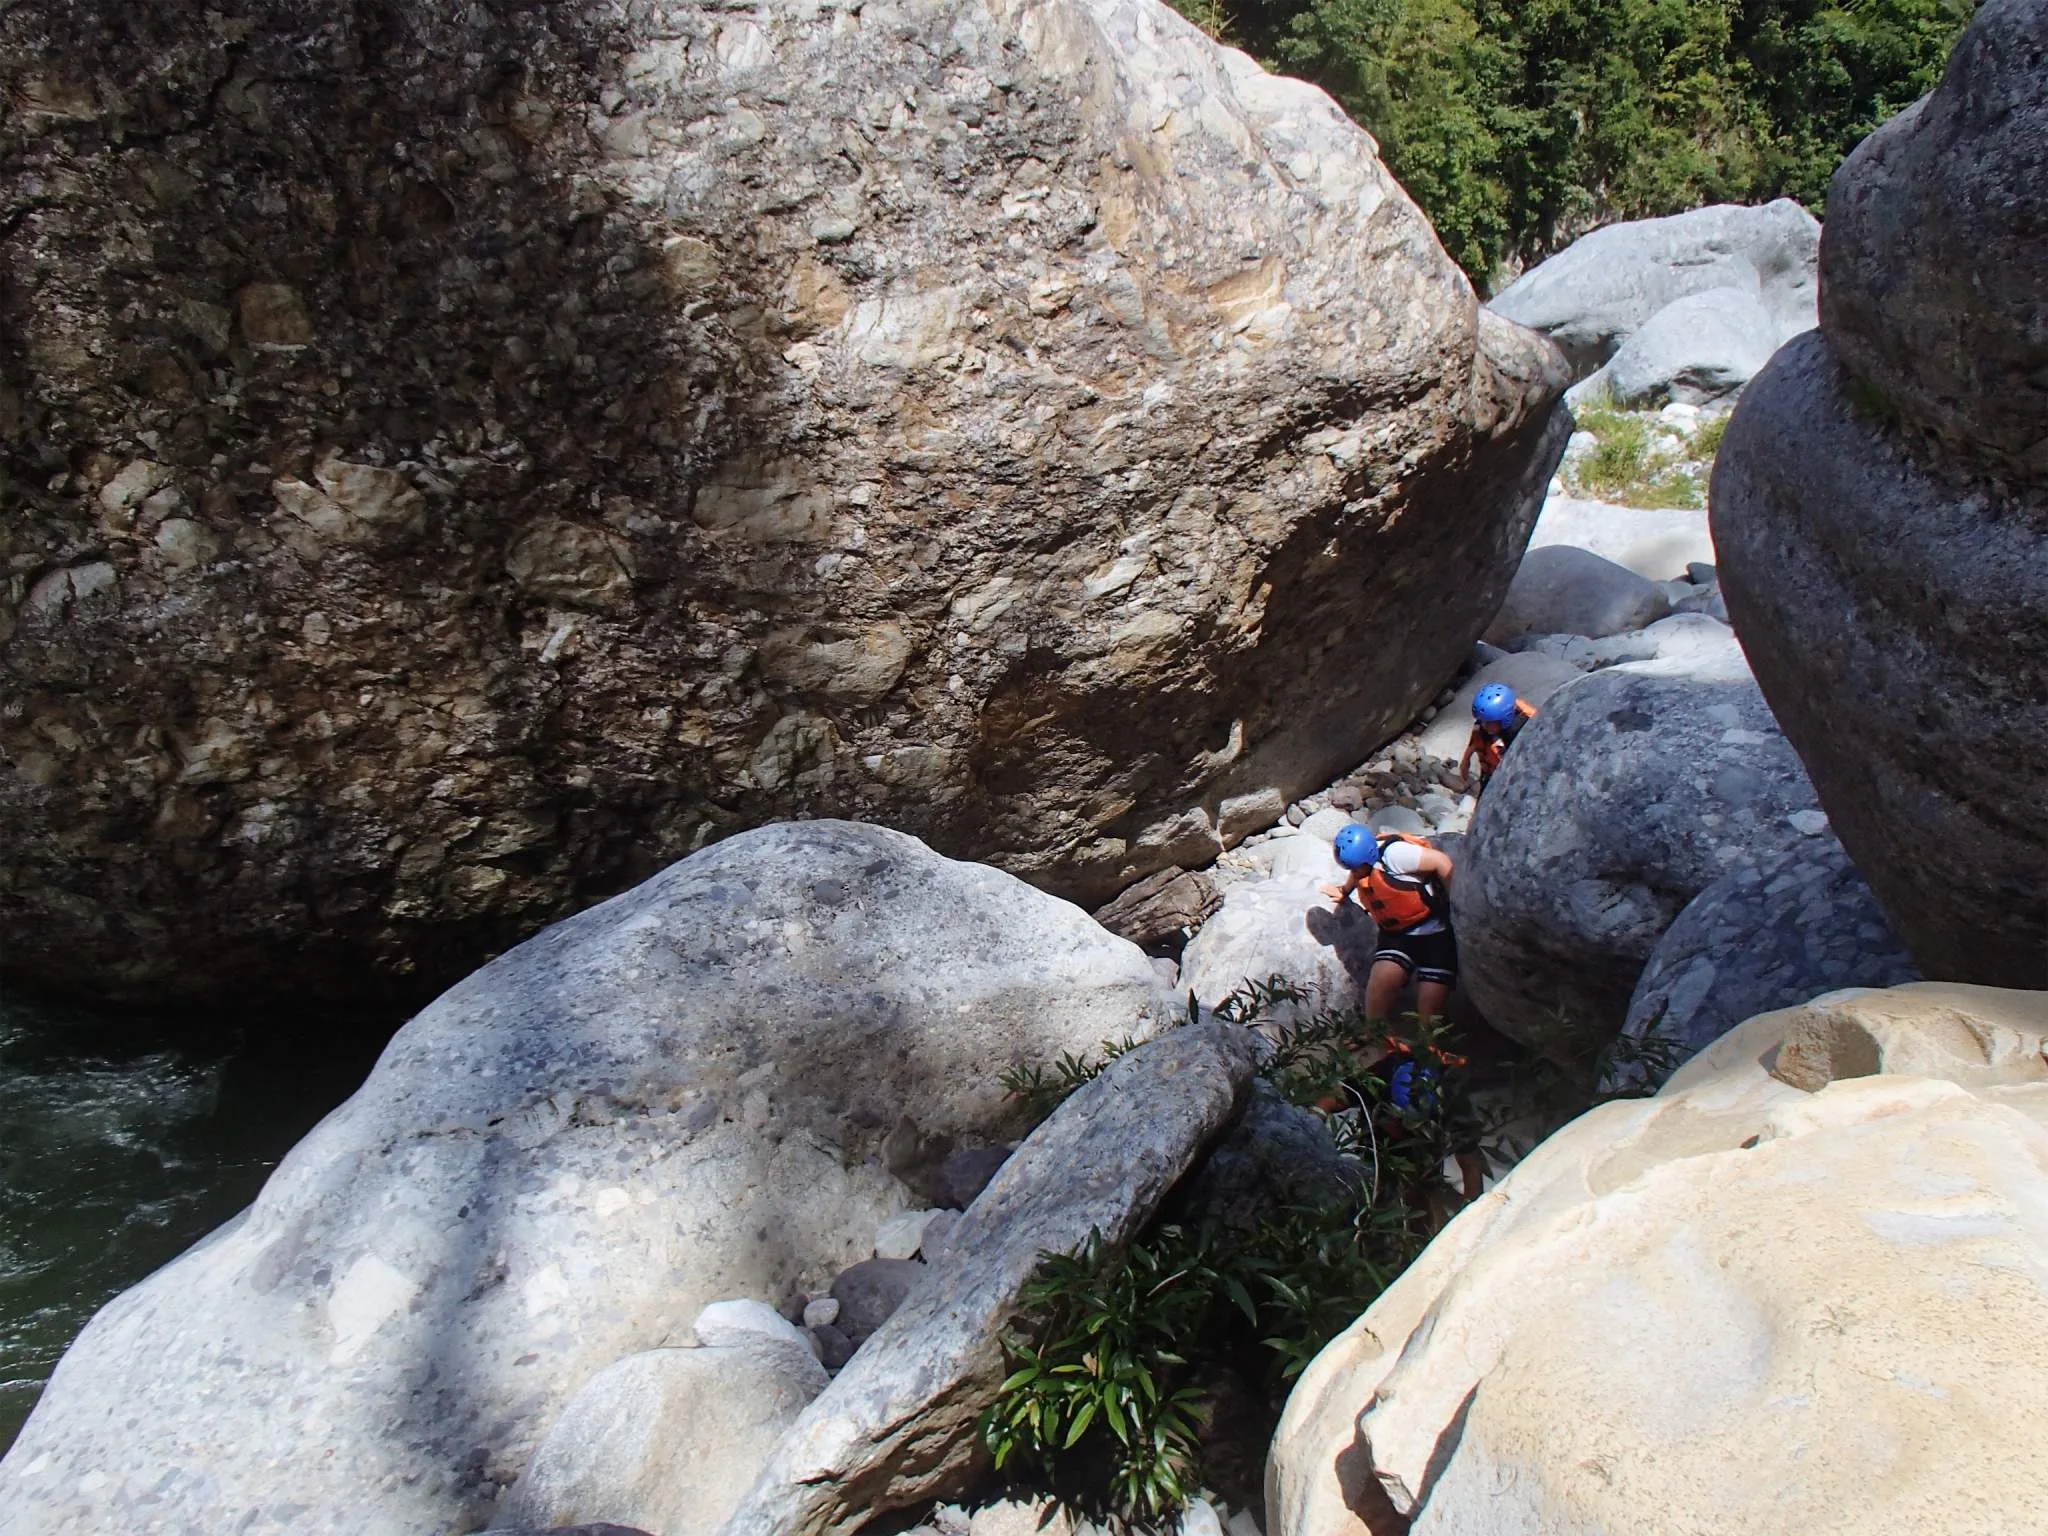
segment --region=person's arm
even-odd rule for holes
[[[1471,764],[1475,756],[1481,749],[1476,731],[1468,735],[1468,740],[1463,754],[1459,762],[1459,773],[1462,782],[1468,786],[1471,779]]]
[[[1437,848],[1418,849],[1418,868],[1420,873],[1434,877],[1447,892],[1450,888],[1455,868],[1454,862],[1450,855]]]
[[[1361,882],[1362,871],[1349,871],[1341,885],[1324,885],[1319,888],[1322,894],[1334,898],[1340,908]]]

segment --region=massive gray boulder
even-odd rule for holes
[[[1714,472],[1713,521],[1727,604],[1774,710],[1812,773],[1837,833],[1929,977],[2048,988],[2048,534],[2048,485],[1998,485],[1953,462],[1918,453],[1903,432],[1869,413],[1821,334],[1791,344],[1756,381],[1732,421]]]
[[[1353,902],[1338,910],[1319,887],[1342,877],[1323,839],[1290,838],[1275,846],[1303,845],[1304,868],[1292,868],[1267,879],[1234,886],[1186,948],[1181,958],[1180,990],[1193,995],[1203,1007],[1213,1007],[1247,983],[1279,977],[1305,994],[1304,1003],[1281,1007],[1286,1016],[1358,1006],[1376,937],[1371,919]]]
[[[1715,469],[1712,504],[1728,609],[1758,662],[1758,678],[1812,771],[1837,831],[1926,975],[2010,986],[2048,988],[2048,435],[2048,274],[2040,257],[2048,188],[2048,104],[2042,97],[2048,6],[1999,0],[1980,8],[1937,91],[1868,140],[1837,172],[1829,205],[1843,210],[1823,244],[1829,296],[1822,333],[1781,352],[1734,416]]]
[[[1770,316],[1780,342],[1815,324],[1818,222],[1794,201],[1781,199],[1760,207],[1715,205],[1668,217],[1612,225],[1594,231],[1524,274],[1490,302],[1492,310],[1547,334],[1564,349],[1578,378],[1590,374],[1667,305],[1686,296],[1731,287],[1755,293]]]
[[[1043,1253],[1076,1253],[1096,1234],[1113,1254],[1143,1228],[1168,1192],[1242,1106],[1253,1076],[1252,1035],[1240,1027],[1204,1023],[1178,1029],[1116,1060],[1029,1137],[949,1233],[945,1258],[797,1420],[744,1502],[724,1525],[724,1536],[849,1536],[880,1514],[966,1491],[971,1473],[987,1459],[975,1423],[1006,1375],[1003,1341]]]
[[[2042,256],[2048,223],[2048,7],[2039,0],[1986,0],[1954,51],[1939,89],[1868,137],[1837,171],[1829,188],[1829,229],[1822,245],[1823,321],[1831,346],[1850,373],[1908,428],[1932,436],[1946,451],[2038,484],[2048,479],[2048,267]]]
[[[1502,592],[1564,438],[1555,350],[1482,308],[1424,220],[1331,99],[1216,45],[1156,0],[878,0],[866,5],[595,0],[518,7],[423,0],[33,0],[0,8],[1,170],[0,558],[0,960],[15,978],[142,1003],[431,994],[522,935],[729,832],[784,815],[842,814],[889,822],[1095,905],[1146,873],[1215,856],[1225,800],[1318,788],[1408,721],[1452,672]],[[1303,666],[1334,635],[1371,667]]]
[[[288,1155],[248,1212],[101,1311],[76,1341],[0,1469],[0,1527],[10,1536],[234,1529],[252,1536],[401,1536],[480,1529],[565,1404],[600,1370],[626,1355],[688,1343],[696,1310],[715,1298],[811,1291],[866,1252],[879,1223],[914,1202],[886,1165],[906,1117],[930,1144],[992,1142],[1010,1130],[1002,1071],[1154,1028],[1177,1013],[1143,955],[1072,907],[996,870],[944,860],[901,833],[824,821],[767,827],[732,838],[514,949],[445,995],[399,1032],[364,1087]]]
[[[1846,987],[1886,988],[1922,979],[1868,886],[1816,812],[1805,820],[1812,834],[1767,858],[1744,864],[1710,885],[1690,902],[1657,943],[1632,995],[1622,1039],[1651,1044],[1651,1051],[1618,1052],[1613,1079],[1615,1086],[1658,1086],[1673,1069],[1749,1018]]]
[[[1461,981],[1487,1019],[1503,1033],[1562,1061],[1583,1063],[1621,1029],[1641,972],[1660,937],[1695,895],[1733,869],[1800,841],[1821,818],[1801,763],[1778,729],[1731,635],[1719,644],[1595,671],[1557,691],[1519,738],[1478,807],[1453,886],[1453,916],[1460,947]]]

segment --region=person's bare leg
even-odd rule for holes
[[[1417,1011],[1422,1019],[1443,1018],[1451,988],[1448,984],[1434,981],[1419,981],[1417,987]]]
[[[1392,960],[1380,960],[1373,964],[1368,975],[1365,998],[1365,1011],[1368,1018],[1375,1020],[1386,1020],[1391,1018],[1408,974],[1403,966]]]

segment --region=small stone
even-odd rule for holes
[[[1796,830],[1805,836],[1815,836],[1827,830],[1829,826],[1829,818],[1825,812],[1815,809],[1803,809],[1787,815],[1787,822]]]
[[[1363,793],[1356,784],[1344,783],[1336,786],[1330,791],[1329,801],[1332,808],[1346,812],[1356,811],[1363,803]]]
[[[1306,819],[1307,813],[1299,802],[1289,806],[1286,813],[1286,820],[1289,825],[1298,827]]]
[[[1686,569],[1686,579],[1695,585],[1713,585],[1718,583],[1718,572],[1716,564],[1700,561],[1688,562]]]
[[[756,1345],[764,1339],[789,1344],[809,1352],[811,1343],[800,1330],[765,1302],[752,1299],[736,1299],[710,1303],[698,1315],[692,1327],[700,1344],[707,1348],[747,1347]]]
[[[801,1323],[807,1328],[814,1330],[820,1327],[836,1323],[840,1312],[840,1303],[832,1296],[823,1296],[808,1301],[801,1310]]]
[[[938,1210],[920,1210],[900,1214],[885,1221],[877,1231],[875,1241],[876,1258],[903,1260],[915,1258],[921,1249],[924,1231],[931,1218],[939,1214]]]
[[[840,1302],[841,1310],[835,1325],[857,1344],[881,1326],[928,1273],[927,1266],[913,1261],[875,1258],[851,1266],[834,1280],[831,1294]]]
[[[820,1324],[811,1328],[810,1333],[820,1361],[827,1370],[835,1372],[843,1368],[857,1350],[855,1344],[843,1331],[833,1324]]]

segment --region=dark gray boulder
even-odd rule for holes
[[[835,1326],[857,1346],[883,1325],[929,1273],[927,1265],[913,1260],[872,1258],[848,1267],[834,1281],[829,1294],[841,1304]]]
[[[1918,450],[1908,436],[1857,403],[1856,387],[1819,333],[1788,345],[1753,384],[1733,417],[1714,472],[1712,507],[1722,589],[1766,697],[1810,770],[1837,834],[1929,978],[2022,988],[2048,987],[2048,487],[1997,483]]]
[[[1656,1086],[1678,1065],[1756,1014],[1798,1005],[1822,993],[1846,987],[1882,988],[1922,979],[1875,897],[1835,837],[1815,820],[1816,833],[1770,857],[1737,869],[1709,886],[1690,902],[1657,944],[1635,990],[1621,1038],[1660,1047],[1655,1056],[1618,1051],[1613,1086]]]
[[[1888,411],[1965,459],[2037,482],[2048,477],[2048,192],[2048,7],[2039,0],[1986,0],[1952,55],[1939,88],[1868,137],[1834,174],[1828,197],[1828,224],[1822,241],[1823,323],[1836,357]]]
[[[1732,635],[1716,646],[1692,644],[1666,659],[1631,662],[1596,671],[1558,691],[1521,735],[1479,806],[1452,886],[1464,986],[1487,1019],[1504,1034],[1560,1060],[1586,1060],[1620,1030],[1640,974],[1659,938],[1692,897],[1730,870],[1800,840],[1818,815],[1814,792],[1796,755],[1779,731]]]

